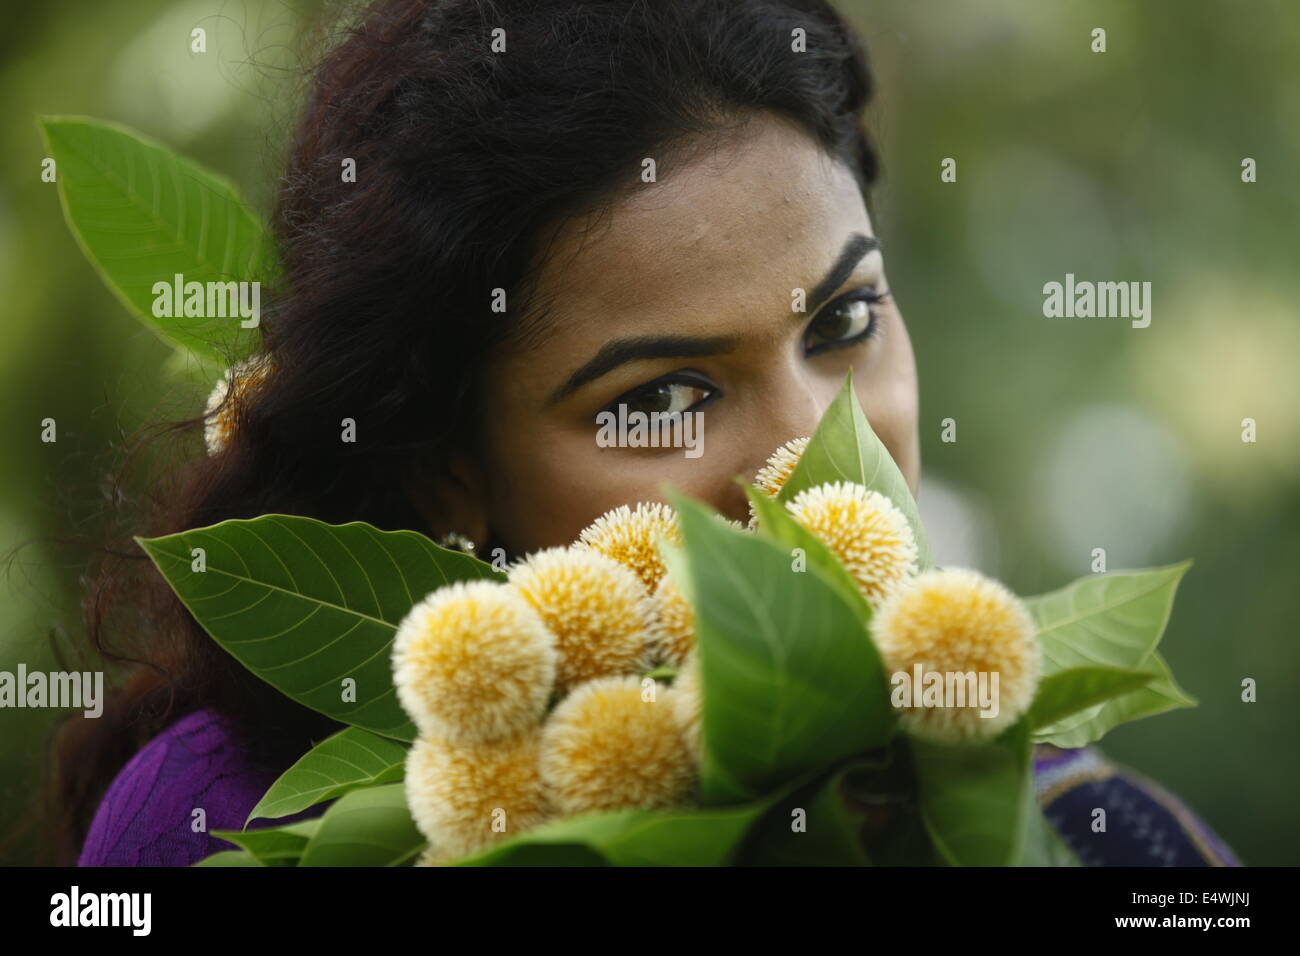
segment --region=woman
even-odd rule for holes
[[[872,91],[863,50],[835,12],[820,0],[674,0],[670,2],[380,0],[319,66],[281,185],[275,225],[285,270],[279,299],[262,321],[270,372],[245,383],[236,417],[211,457],[196,464],[157,533],[276,511],[464,537],[512,557],[572,540],[597,515],[620,504],[659,499],[667,482],[743,521],[747,504],[733,476],[754,473],[774,447],[810,432],[850,369],[866,412],[915,492],[920,478],[916,372],[906,327],[891,294],[866,200],[878,160],[859,120]],[[100,721],[71,723],[62,742],[60,784],[75,821],[90,825],[81,864],[187,864],[225,846],[207,831],[238,827],[274,776],[334,726],[265,687],[223,654],[144,567],[141,581],[157,598],[148,663]],[[1230,854],[1177,802],[1085,751],[1040,754],[1041,798],[1052,820],[1087,863],[1235,863]],[[702,411],[705,453],[606,446],[596,440],[596,415],[625,405],[628,411]],[[90,603],[96,634],[114,607],[142,607],[109,568]],[[1110,834],[1092,833],[1094,807],[1109,808]],[[355,441],[340,440],[343,419],[355,422]]]

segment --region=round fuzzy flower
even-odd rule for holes
[[[794,470],[810,439],[805,437],[792,440],[776,450],[754,477],[753,484],[770,497],[777,496]],[[749,514],[748,529],[756,529],[758,522],[758,517],[751,502],[749,506]]]
[[[648,591],[653,591],[666,571],[657,547],[656,538],[661,534],[670,542],[678,544],[682,541],[677,515],[671,507],[657,503],[639,503],[633,510],[624,505],[608,511],[581,532],[577,546],[592,549],[633,570],[645,585]]]
[[[872,633],[888,673],[907,676],[907,685],[911,690],[900,718],[903,728],[916,735],[939,741],[954,742],[991,738],[1016,721],[1032,702],[1041,672],[1041,650],[1034,623],[1022,603],[1002,584],[969,569],[953,568],[923,572],[884,601],[871,621]],[[996,704],[997,715],[984,718],[978,696],[972,701],[970,680],[964,681],[965,706],[956,706],[956,675],[973,674]],[[953,674],[952,693],[943,696],[944,707],[926,706],[922,693],[931,673],[943,675],[945,691]],[[916,686],[916,666],[920,666],[921,686]]]
[[[428,737],[418,737],[407,754],[404,783],[408,806],[415,824],[430,843],[420,862],[432,866],[482,848],[495,841],[514,836],[544,821],[552,814],[539,777],[539,735],[536,728],[505,740],[470,746],[459,746]]]
[[[541,773],[549,798],[563,812],[572,814],[589,811],[676,806],[687,801],[694,786],[694,769],[672,701],[673,689],[657,687],[654,701],[643,700],[641,679],[634,676],[600,678],[580,686],[557,706],[542,729]]]
[[[257,355],[231,366],[217,383],[206,402],[204,436],[208,454],[215,455],[228,443],[241,411],[241,402],[265,381],[270,372],[271,364],[269,356]]]
[[[776,496],[795,469],[810,439],[805,436],[788,442],[776,450],[754,477],[753,484],[770,496]]]
[[[553,689],[556,667],[555,639],[531,605],[514,589],[492,580],[460,581],[435,591],[411,609],[399,626],[393,645],[394,680],[399,700],[423,734],[462,745],[506,738],[540,722]]]
[[[694,613],[674,578],[666,574],[660,581],[651,599],[652,619],[649,642],[651,655],[654,660],[676,667],[681,667],[694,646],[695,634]]]
[[[555,638],[558,653],[556,683],[561,693],[587,680],[608,675],[638,673],[644,669],[650,604],[645,586],[633,571],[593,549],[557,548],[537,552],[509,570],[509,582],[538,613]]]
[[[686,659],[679,670],[672,686],[671,702],[677,719],[693,761],[698,764],[700,760],[700,730],[702,699],[700,692],[698,655],[692,652]]]
[[[798,522],[824,542],[846,567],[873,608],[898,585],[917,573],[917,550],[913,533],[905,516],[886,496],[854,483],[838,482],[804,489],[786,507]]]

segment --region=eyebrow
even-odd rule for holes
[[[566,381],[549,396],[547,404],[556,404],[579,389],[625,363],[635,360],[696,357],[723,354],[733,349],[737,343],[735,336],[714,336],[710,337],[667,335],[614,339],[604,344],[593,357],[572,373]],[[817,284],[809,296],[805,313],[813,313],[850,277],[860,261],[870,252],[880,249],[881,243],[877,238],[855,233],[848,238],[832,268]]]
[[[808,299],[806,312],[813,313],[850,277],[860,261],[868,254],[881,248],[879,239],[855,232],[847,240],[835,264],[825,277],[815,286]]]

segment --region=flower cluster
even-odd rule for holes
[[[662,503],[612,509],[583,531],[575,545],[536,552],[509,568],[507,579],[460,582],[439,589],[413,608],[399,628],[393,649],[396,693],[420,732],[407,760],[408,806],[431,847],[422,862],[432,865],[479,849],[554,817],[600,810],[661,808],[691,803],[699,761],[701,700],[693,610],[664,564],[658,545],[682,543],[676,513]],[[899,710],[900,725],[910,734],[948,743],[988,739],[1016,720],[1030,705],[1040,676],[1040,650],[1031,619],[1012,593],[997,582],[967,569],[921,570],[909,520],[888,497],[853,483],[837,482],[804,489],[785,503],[786,512],[837,556],[872,610],[870,631],[887,673],[997,673],[1000,701],[996,718],[982,717],[974,707],[926,707],[913,702]],[[779,448],[754,480],[759,490],[776,498],[793,472],[807,438]],[[677,670],[671,687],[646,675],[663,665]]]
[[[644,675],[667,658],[655,640],[662,629],[654,595],[667,579],[656,540],[681,540],[674,512],[661,504],[612,510],[589,527],[575,545],[536,552],[508,569],[507,581],[456,582],[429,595],[402,622],[394,642],[394,676],[398,697],[420,732],[407,761],[406,784],[410,811],[431,846],[422,862],[433,864],[472,852],[553,817],[591,811],[683,805],[690,801],[695,780],[691,750],[698,705],[686,699],[690,688],[668,687]]]

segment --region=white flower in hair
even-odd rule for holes
[[[234,365],[225,372],[212,391],[206,403],[204,436],[208,454],[214,455],[220,452],[227,444],[241,413],[240,402],[265,381],[269,373],[271,365],[268,355],[256,355]],[[233,383],[234,395],[230,394]]]

